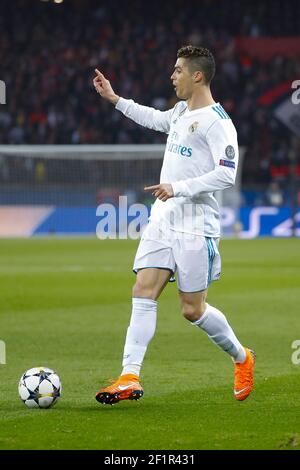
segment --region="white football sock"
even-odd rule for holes
[[[206,303],[206,309],[204,313],[200,318],[200,319],[191,323],[205,331],[210,339],[217,345],[231,356],[235,362],[244,362],[246,358],[245,350],[236,337],[224,314],[216,308]]]
[[[157,301],[145,298],[132,298],[132,312],[130,324],[127,331],[122,364],[123,368],[121,375],[128,374],[133,374],[139,376],[144,357],[149,343],[154,335],[156,326],[157,308]]]

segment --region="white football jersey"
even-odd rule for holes
[[[227,188],[234,184],[238,165],[238,151],[237,134],[231,119],[219,103],[189,111],[185,101],[178,102],[172,109],[163,112],[152,108],[140,105],[131,100],[120,98],[116,106],[123,114],[143,126],[169,134],[168,135],[160,178],[160,183],[171,183],[175,197],[169,199],[165,202],[157,199],[152,207],[150,220],[155,223],[169,228],[176,231],[213,237],[220,237],[220,218],[218,204],[214,195],[215,191]]]

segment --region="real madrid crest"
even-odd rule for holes
[[[192,123],[188,130],[189,130],[189,133],[194,133],[197,129],[199,125],[199,122],[195,121],[196,122]]]

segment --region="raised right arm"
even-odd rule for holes
[[[162,111],[149,107],[137,104],[133,100],[129,100],[122,98],[116,94],[112,88],[110,83],[98,69],[95,68],[96,76],[93,81],[96,91],[105,99],[115,105],[116,109],[122,112],[127,117],[133,120],[138,124],[151,129],[167,133],[169,132],[172,113],[174,108],[167,111]]]
[[[157,110],[151,107],[144,106],[134,102],[132,99],[128,100],[120,97],[116,105],[116,109],[120,111],[127,117],[131,119],[138,124],[145,127],[158,131],[167,133],[169,132],[172,113],[174,108],[164,111]]]

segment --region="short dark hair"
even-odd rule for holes
[[[184,58],[188,59],[188,67],[191,72],[199,71],[203,72],[204,76],[205,84],[209,85],[213,78],[215,74],[215,62],[213,54],[207,49],[203,47],[196,47],[191,45],[180,47],[180,49],[177,52],[177,58]]]

